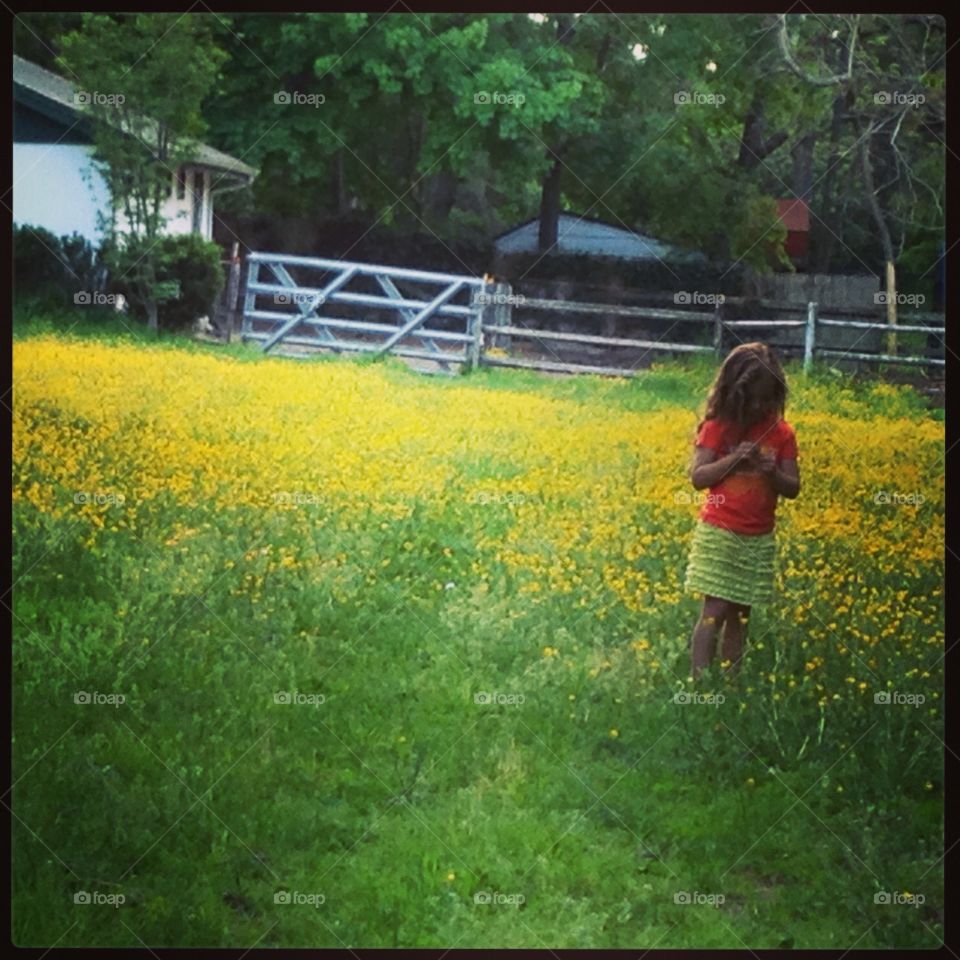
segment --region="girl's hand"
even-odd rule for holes
[[[732,455],[738,462],[753,458],[757,452],[757,448],[755,443],[746,441],[741,443],[732,451]]]

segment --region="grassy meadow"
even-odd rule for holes
[[[699,606],[682,588],[687,542],[699,505],[684,473],[714,363],[659,363],[632,381],[551,377],[485,368],[461,379],[420,376],[394,361],[262,358],[253,350],[20,325],[14,343],[13,926],[18,945],[341,947],[823,948],[934,947],[942,940],[943,421],[908,388],[789,368],[788,419],[798,430],[802,493],[778,508],[778,600],[751,618],[745,663],[736,683],[714,671],[696,685],[688,676],[687,640]]]

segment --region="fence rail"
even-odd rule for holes
[[[874,352],[834,349],[817,334],[823,327],[895,333],[926,333],[939,339],[944,335],[943,314],[911,314],[912,319],[937,320],[934,324],[897,324],[819,316],[817,303],[783,304],[778,301],[764,301],[761,305],[784,312],[805,314],[804,319],[727,319],[724,315],[726,304],[749,304],[745,298],[724,298],[710,311],[578,302],[513,296],[508,285],[500,284],[493,295],[507,307],[500,311],[494,323],[484,323],[482,332],[491,334],[495,342],[511,346],[514,337],[595,347],[632,348],[678,353],[714,353],[722,356],[725,332],[758,330],[803,330],[803,343],[796,348],[802,352],[804,368],[809,370],[817,357],[843,358],[864,362],[942,367],[946,361],[939,357],[911,355],[899,352]],[[673,326],[679,323],[699,323],[713,327],[712,345],[548,330],[529,325],[521,326],[512,321],[512,310],[528,310],[643,320],[670,321]],[[522,359],[482,356],[482,362],[505,366],[521,366],[552,370],[582,369],[622,376],[634,374],[634,368],[611,365],[596,365],[529,358]],[[832,314],[854,314],[846,310],[831,310]]]
[[[943,314],[911,313],[907,323],[891,325],[845,308],[830,308],[828,316],[820,316],[817,302],[804,304],[749,300],[741,297],[720,298],[705,310],[702,302],[677,304],[674,308],[652,305],[625,305],[514,296],[509,285],[471,276],[294,255],[259,252],[249,254],[242,317],[242,339],[259,342],[266,353],[281,344],[341,352],[384,354],[434,361],[444,371],[481,365],[625,376],[636,374],[635,366],[598,360],[532,357],[514,349],[514,340],[598,350],[723,355],[725,334],[740,331],[802,331],[802,341],[794,345],[808,371],[817,358],[884,364],[922,365],[930,368],[945,367],[943,357],[905,353],[896,348],[896,334],[925,334],[942,341],[945,331]],[[677,325],[699,324],[710,333],[709,343],[608,335],[546,328],[537,322],[516,322],[515,314],[529,311],[536,317],[546,313],[599,318],[613,324],[619,319],[670,323],[666,336]],[[837,348],[826,332],[841,330],[888,333],[888,349],[883,352]],[[779,312],[780,318],[729,318],[725,313],[729,306],[752,304]]]

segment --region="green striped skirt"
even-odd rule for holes
[[[773,532],[756,535],[739,534],[699,520],[693,534],[685,580],[685,588],[688,592],[722,598],[732,602],[752,606],[772,599],[776,556],[775,536]]]

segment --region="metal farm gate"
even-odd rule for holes
[[[264,353],[281,344],[291,348],[382,354],[392,353],[403,357],[433,361],[445,372],[452,364],[467,368],[479,363],[484,280],[476,277],[302,256],[255,252],[246,257],[249,266],[243,311],[242,340],[261,342]]]

